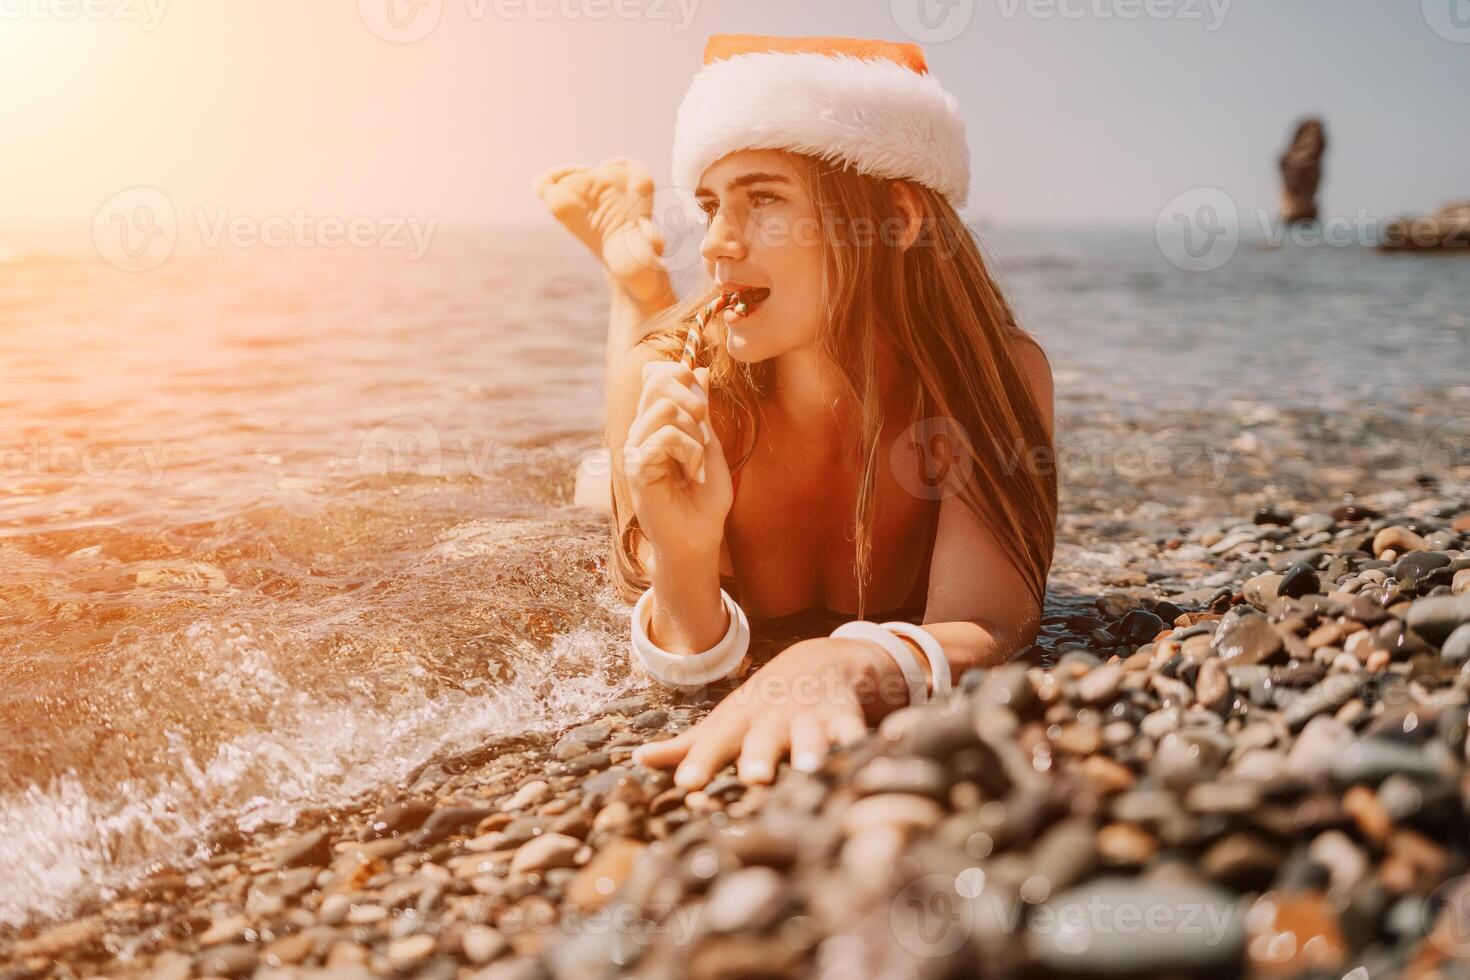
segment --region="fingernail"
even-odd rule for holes
[[[707,445],[713,438],[713,434],[711,426],[707,419],[701,421],[701,428],[703,435],[704,441]]]
[[[809,752],[802,752],[794,756],[792,762],[793,767],[798,770],[804,772],[815,772],[821,767],[822,761],[821,757],[815,753]]]
[[[701,484],[705,483],[705,465],[702,461],[696,476],[696,481]]]
[[[763,761],[749,764],[745,767],[745,781],[750,782],[769,780],[772,776],[772,770],[769,763]]]
[[[701,783],[695,770],[682,768],[675,772],[674,782],[681,787],[690,789],[698,787]]]

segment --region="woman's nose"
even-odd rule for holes
[[[726,217],[726,210],[720,209],[709,224],[701,245],[701,254],[705,260],[712,262],[722,258],[740,259],[744,257],[746,247],[740,229]]]

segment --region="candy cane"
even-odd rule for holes
[[[686,342],[681,359],[684,364],[692,370],[694,366],[700,337],[709,319],[727,307],[737,297],[738,293],[721,293],[709,301],[704,308],[697,312],[686,337]],[[738,307],[744,307],[742,302]]]

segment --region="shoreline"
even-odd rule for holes
[[[1335,513],[1295,507],[1148,541],[1140,530],[1095,568],[1065,568],[1053,585],[1041,643],[1054,667],[1017,665],[969,674],[952,706],[905,708],[810,777],[782,765],[774,787],[744,787],[727,769],[700,793],[670,790],[671,775],[625,764],[633,744],[680,731],[710,707],[657,691],[615,703],[554,739],[515,738],[421,767],[410,780],[349,808],[215,845],[203,866],[161,870],[139,887],[43,929],[0,935],[0,977],[86,976],[419,975],[451,977],[742,976],[938,976],[980,969],[1006,976],[1112,974],[1279,975],[1354,967],[1422,976],[1470,951],[1467,867],[1470,785],[1465,766],[1470,644],[1470,499],[1418,490],[1360,499]],[[1058,540],[1096,542],[1108,538],[1087,514]],[[778,649],[801,630],[758,640]]]

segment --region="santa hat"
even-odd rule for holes
[[[923,51],[915,44],[846,38],[715,34],[707,41],[703,67],[695,76],[677,113],[672,169],[674,184],[692,192],[707,167],[727,154],[744,149],[779,149],[815,156],[876,177],[908,179],[937,191],[958,210],[966,204],[969,181],[969,155],[957,102],[929,72]]]

